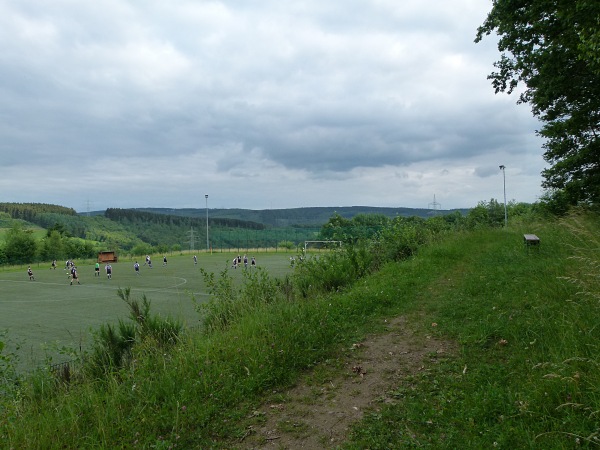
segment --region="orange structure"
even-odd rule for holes
[[[107,262],[117,262],[118,258],[115,252],[113,251],[103,251],[99,253],[98,254],[98,262],[102,263]]]

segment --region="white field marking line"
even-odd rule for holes
[[[0,300],[0,304],[12,304],[51,303],[63,303],[75,301],[85,301],[90,300],[90,301],[106,299],[110,298],[106,295],[101,296],[91,295],[86,296],[78,295],[76,299],[69,297],[37,299],[29,300],[20,299],[16,300]],[[57,286],[67,286],[72,287],[68,284],[50,283],[39,283],[41,284]],[[86,285],[73,285],[77,286],[77,290],[80,290],[81,288],[90,288],[95,286]],[[117,287],[103,287],[102,285],[101,289],[114,289],[116,293]],[[67,290],[73,290],[72,288]],[[88,289],[87,292],[91,292]]]
[[[175,290],[170,291],[168,290],[163,290],[162,292],[175,294],[182,295],[207,296],[206,297],[211,296],[213,295],[205,292],[194,292]],[[139,291],[141,290],[136,290]],[[157,291],[152,291],[155,292]]]
[[[178,287],[187,284],[187,279],[179,277],[172,277],[175,279],[183,280],[182,281],[169,286],[158,288],[145,289],[141,288],[133,288],[131,289],[141,290],[141,289],[153,292],[154,291],[158,291],[177,288]],[[27,284],[33,283],[37,284],[62,286],[67,285],[66,283],[46,282],[37,281],[11,280],[4,280],[0,279],[0,282]],[[108,281],[107,279],[106,283],[110,283],[114,285],[112,286],[108,286],[97,284],[82,283],[78,286],[92,287],[111,288],[111,289],[118,283],[112,280]]]
[[[36,281],[30,281],[4,280],[0,280],[0,282],[12,283],[27,284],[34,283],[38,285],[59,286],[69,286],[71,282],[67,283],[48,282]],[[99,287],[101,289],[109,289],[116,288],[113,286],[107,286],[96,284],[82,283],[77,286],[89,288],[95,287]],[[111,283],[108,280],[107,283]]]
[[[132,290],[142,291],[147,292],[156,292],[179,288],[177,287],[187,284],[187,279],[179,277],[172,277],[175,279],[183,280],[182,281],[173,285],[159,288],[153,288],[149,289],[141,288],[132,288]]]
[[[147,292],[155,292],[166,291],[171,289],[175,289],[180,286],[187,284],[187,279],[179,277],[172,277],[183,281],[173,285],[161,288],[148,289],[142,288],[132,288],[132,291]],[[52,303],[68,301],[71,299],[63,298],[64,299],[48,300],[12,300],[0,301],[0,303],[36,303],[45,302]],[[0,282],[4,282],[24,284],[33,283],[52,286],[71,286],[70,284],[62,283],[53,283],[32,281],[14,280],[0,280]],[[73,285],[79,288],[97,288],[111,290],[115,290],[119,288],[113,285],[109,286],[94,284],[87,284],[83,283],[78,285],[77,284]],[[87,297],[83,298],[79,297],[80,300],[91,299],[95,299],[98,297]],[[107,283],[112,283],[112,279],[111,281],[107,281]],[[180,293],[176,289],[174,292]],[[210,294],[201,294],[205,296]]]

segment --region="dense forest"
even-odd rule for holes
[[[347,206],[343,207],[313,207],[258,210],[240,209],[236,208],[230,209],[208,209],[209,219],[228,218],[261,223],[268,226],[281,227],[321,226],[325,223],[335,214],[347,219],[351,219],[358,215],[380,215],[390,218],[399,216],[428,218],[434,215],[445,215],[457,212],[466,215],[470,209],[456,209],[448,210],[412,208],[400,208],[357,206]],[[205,218],[207,211],[203,209],[195,209],[191,208],[183,209],[157,208],[136,208],[135,210],[167,215],[172,216],[177,216]]]
[[[160,214],[134,209],[124,209],[110,208],[105,211],[104,216],[111,220],[122,223],[142,224],[146,225],[151,224],[182,226],[205,227],[206,219],[190,216]],[[217,218],[210,218],[210,225],[218,227],[254,229],[266,229],[264,224],[255,222],[230,218]]]
[[[20,219],[35,223],[36,217],[48,213],[53,213],[63,215],[75,216],[77,214],[74,209],[56,205],[37,203],[0,203],[0,212],[5,212],[15,219]]]

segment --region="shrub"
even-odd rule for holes
[[[241,288],[234,287],[232,279],[226,267],[216,279],[215,274],[200,269],[211,297],[208,301],[196,305],[196,310],[200,313],[204,331],[208,333],[227,328],[229,324],[249,312],[263,305],[272,303],[276,299],[280,297],[281,292],[276,281],[270,277],[266,271],[259,267],[254,270],[243,270],[244,281]]]
[[[95,377],[128,365],[134,345],[141,344],[147,339],[151,339],[156,342],[158,346],[163,347],[171,346],[176,343],[182,330],[182,323],[169,317],[165,318],[150,314],[150,302],[144,294],[141,303],[136,300],[130,298],[130,288],[118,289],[118,296],[129,305],[129,316],[130,322],[119,320],[117,327],[110,324],[102,325],[95,335],[90,356],[85,368]]]
[[[294,283],[299,291],[300,295],[304,298],[320,292],[331,292],[340,290],[343,287],[350,285],[353,281],[357,279],[357,274],[355,268],[358,264],[357,258],[354,264],[349,256],[353,251],[337,250],[322,255],[305,258],[299,258],[294,274]]]
[[[374,268],[378,268],[387,262],[398,261],[404,260],[412,256],[417,250],[421,246],[427,243],[436,235],[440,233],[445,229],[439,221],[435,221],[431,222],[431,229],[428,225],[429,221],[417,217],[409,218],[398,217],[394,219],[391,224],[380,232],[376,241],[373,242]]]
[[[289,250],[293,250],[296,246],[293,242],[289,241],[281,241],[277,243],[278,248],[280,248]]]

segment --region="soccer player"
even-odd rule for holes
[[[112,267],[108,262],[105,267],[106,274],[108,279],[111,279],[112,277]]]
[[[74,284],[73,283],[73,281],[77,281],[77,284],[81,284],[79,281],[78,276],[77,269],[74,265],[71,269],[71,278],[70,285]]]
[[[35,280],[31,267],[29,266],[27,270],[27,271],[29,278],[30,281],[35,281]]]
[[[166,255],[164,255],[163,260],[163,266],[167,266],[167,259]]]
[[[95,268],[95,272],[94,276],[98,276],[99,278],[100,274],[100,264],[97,262],[96,261]]]
[[[136,261],[134,265],[134,269],[136,273],[136,275],[140,275],[140,267],[138,262]]]

